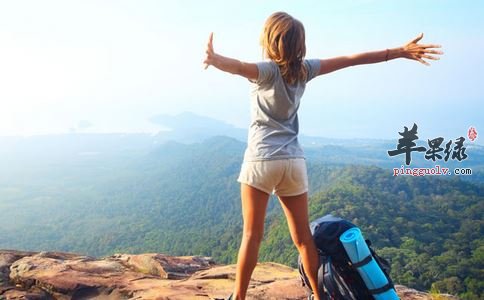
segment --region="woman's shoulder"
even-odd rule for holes
[[[320,63],[320,59],[312,58],[306,58],[302,61],[306,64],[311,65],[319,65]]]
[[[260,85],[263,84],[273,82],[277,76],[280,76],[280,72],[277,63],[272,60],[268,59],[270,60],[266,60],[260,61],[255,63],[258,69],[258,79],[254,82],[252,83],[256,83]]]
[[[276,62],[270,59],[266,59],[268,60],[262,60],[255,63],[258,67],[271,67],[273,68],[278,66]]]
[[[310,81],[312,79],[318,75],[320,71],[320,67],[321,61],[320,59],[316,59],[312,58],[313,59],[304,59],[304,64],[306,65],[307,73],[308,74],[306,82]]]

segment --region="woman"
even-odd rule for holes
[[[423,33],[403,46],[394,48],[326,59],[306,59],[305,32],[301,22],[284,12],[276,12],[267,18],[261,37],[261,43],[266,61],[255,63],[249,63],[226,57],[213,52],[213,33],[210,34],[204,62],[206,68],[211,65],[223,71],[245,77],[252,83],[251,104],[251,121],[248,137],[248,143],[238,180],[241,184],[242,211],[244,224],[242,241],[238,255],[234,293],[228,299],[245,299],[250,279],[257,262],[259,248],[263,235],[263,227],[269,195],[274,192],[278,197],[287,219],[292,239],[300,255],[314,294],[314,299],[320,299],[317,287],[317,271],[319,264],[319,258],[309,229],[308,210],[308,183],[306,165],[304,155],[297,138],[299,128],[297,112],[307,82],[320,75],[355,65],[376,63],[399,58],[411,59],[429,65],[424,59],[436,60],[440,58],[429,54],[444,54],[436,49],[439,45],[421,45],[417,42],[423,37]]]

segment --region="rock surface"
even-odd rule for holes
[[[102,258],[97,258],[65,252],[36,252],[9,250],[0,250],[0,300],[19,299],[74,299],[97,299],[101,300],[134,299],[151,299],[155,300],[170,299],[224,299],[230,294],[234,284],[235,272],[235,265],[218,265],[208,257],[189,256],[177,257],[156,253],[136,254],[117,254]],[[247,299],[306,299],[307,292],[300,282],[298,271],[284,265],[273,263],[259,263],[254,272],[250,283]],[[431,295],[401,286],[397,286],[397,292],[404,300],[417,300],[432,299]],[[458,299],[450,296],[439,295],[440,299]]]

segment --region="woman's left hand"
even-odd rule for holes
[[[441,45],[433,44],[418,44],[418,41],[422,39],[424,33],[422,33],[414,39],[409,42],[402,47],[402,57],[409,59],[417,60],[423,64],[430,66],[430,64],[422,58],[434,60],[439,60],[440,57],[433,55],[428,54],[435,54],[440,55],[444,53],[434,48],[441,48]]]

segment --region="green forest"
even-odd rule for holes
[[[107,152],[101,155],[37,158],[0,160],[0,248],[37,251],[52,250],[75,252],[95,256],[103,256],[118,253],[135,253],[158,252],[174,255],[195,255],[210,256],[220,264],[235,263],[242,232],[240,188],[236,181],[245,144],[231,138],[215,137],[199,143],[187,144],[168,142],[145,152],[137,149],[135,153]],[[342,152],[322,147],[308,151],[308,173],[310,180],[310,219],[313,220],[328,213],[345,218],[359,226],[366,238],[370,239],[380,255],[388,259],[392,266],[392,277],[396,283],[423,290],[431,290],[458,295],[463,299],[482,299],[484,294],[484,241],[483,237],[484,187],[481,180],[464,180],[457,176],[393,177],[390,168],[357,162],[352,164],[343,158],[359,156],[350,148],[344,148]],[[265,237],[261,247],[260,260],[277,262],[296,267],[298,253],[292,244],[282,210],[276,198],[272,196],[267,212]]]

